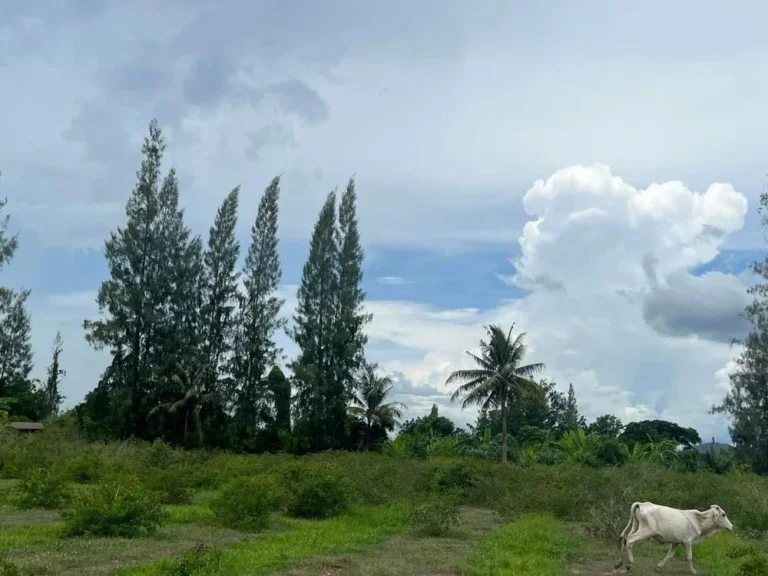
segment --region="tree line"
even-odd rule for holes
[[[251,452],[288,447],[296,452],[353,446],[363,431],[346,410],[357,388],[355,378],[364,365],[365,325],[371,317],[362,310],[365,295],[361,288],[363,255],[357,221],[355,180],[350,179],[337,205],[337,190],[329,192],[311,236],[309,252],[298,291],[298,304],[289,333],[301,352],[287,364],[294,375],[290,383],[277,364],[284,358],[274,336],[287,325],[279,288],[282,273],[278,247],[280,176],[275,177],[264,190],[253,223],[242,269],[237,269],[241,247],[236,237],[240,188],[233,189],[218,208],[206,242],[187,228],[179,201],[179,182],[174,168],[162,174],[163,154],[166,146],[160,126],[153,120],[142,149],[143,158],[126,209],[126,223],[110,234],[104,250],[110,274],[98,290],[99,318],[84,321],[85,337],[95,348],[108,350],[112,358],[96,387],[74,411],[79,426],[92,438],[160,438],[183,445],[228,447]]]
[[[390,401],[393,381],[365,359],[366,325],[373,317],[364,311],[363,254],[358,226],[354,176],[340,195],[336,189],[328,193],[312,232],[291,326],[282,312],[284,300],[279,291],[282,272],[278,247],[280,176],[276,176],[265,188],[252,224],[242,267],[238,267],[242,250],[236,236],[241,188],[235,187],[221,202],[206,239],[190,231],[179,203],[179,181],[173,168],[162,174],[165,141],[157,121],[151,121],[142,149],[142,160],[126,208],[126,222],[108,235],[103,249],[110,274],[97,291],[99,318],[84,320],[85,337],[94,348],[109,351],[110,361],[94,389],[66,415],[91,439],[158,438],[181,445],[231,448],[244,451],[287,450],[299,453],[329,449],[381,448],[399,423],[405,405]],[[447,384],[459,384],[453,399],[481,408],[475,427],[450,434],[471,437],[476,447],[499,443],[492,449],[504,459],[511,450],[557,441],[578,430],[595,437],[621,439],[627,446],[641,442],[636,437],[691,446],[698,433],[661,420],[623,425],[613,416],[605,414],[589,425],[579,413],[572,385],[566,395],[546,380],[533,380],[543,363],[523,364],[527,349],[522,336],[491,325],[487,340],[481,340],[476,369],[454,372]],[[744,314],[752,323],[731,378],[732,387],[721,404],[711,410],[729,416],[731,436],[741,456],[758,471],[768,469],[768,258],[752,267],[762,281],[748,290],[754,299]],[[43,380],[33,380],[28,291],[0,287],[0,417],[39,420],[58,415],[63,397],[61,393],[63,341],[57,333],[50,364]],[[412,438],[441,437],[424,422],[443,422],[435,411],[419,420],[406,422],[401,429],[402,442],[420,442]],[[8,233],[8,214],[0,222],[0,269],[11,261],[18,247],[18,237]],[[300,350],[297,356],[288,360],[274,339],[284,329]],[[768,193],[761,196],[759,209],[767,226]],[[278,366],[287,365],[290,379]]]

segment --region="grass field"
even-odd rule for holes
[[[704,508],[715,501],[727,509],[738,531],[734,534],[721,534],[694,548],[694,562],[700,573],[718,576],[768,574],[768,549],[763,535],[768,524],[765,480],[750,474],[684,474],[649,465],[599,470],[570,465],[519,467],[462,459],[417,460],[368,454],[327,454],[297,458],[285,456],[241,456],[174,451],[165,445],[64,445],[40,438],[25,445],[0,447],[5,479],[0,480],[0,550],[5,562],[0,575],[60,575],[187,576],[280,574],[285,576],[520,575],[610,574],[618,555],[615,535],[624,525],[630,501],[647,499],[675,506]],[[228,494],[237,513],[259,510],[260,500],[235,491],[237,478],[256,478],[277,489],[275,503],[265,512],[267,520],[256,529],[233,528],[223,521],[220,494]],[[73,514],[85,507],[104,523],[134,522],[144,512],[155,516],[157,525],[127,536],[72,535]],[[304,518],[280,489],[288,485],[309,495],[312,505],[341,496],[333,490],[342,486],[345,506],[324,517]],[[634,574],[650,574],[667,549],[651,542],[636,546]],[[664,570],[669,574],[688,574],[682,551]],[[108,503],[102,498],[112,490],[116,498]],[[29,506],[31,502],[53,502],[52,506]],[[138,478],[139,488],[123,479]]]

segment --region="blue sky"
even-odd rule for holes
[[[286,316],[290,315],[311,229],[326,193],[356,174],[361,228],[367,256],[364,278],[371,312],[369,356],[396,377],[398,398],[409,404],[409,417],[427,411],[433,402],[458,422],[474,421],[474,414],[449,403],[445,376],[467,362],[464,351],[476,345],[487,322],[511,323],[528,332],[531,360],[547,363],[546,375],[564,389],[572,381],[586,416],[614,413],[625,421],[649,417],[672,419],[724,440],[726,423],[706,412],[724,394],[735,353],[727,343],[746,329],[738,314],[748,300],[749,264],[764,254],[765,243],[755,208],[765,183],[768,120],[762,100],[768,86],[768,43],[761,27],[768,10],[762,2],[646,2],[635,6],[594,1],[513,2],[395,1],[377,4],[340,0],[313,2],[170,0],[164,3],[66,0],[56,2],[0,0],[0,127],[0,187],[22,246],[0,282],[32,288],[33,338],[39,372],[45,367],[56,330],[64,335],[67,404],[75,403],[94,386],[107,358],[84,343],[81,321],[96,314],[94,294],[107,271],[100,251],[107,233],[121,223],[149,120],[156,116],[168,137],[167,165],[178,168],[188,223],[205,238],[217,205],[235,185],[242,185],[239,236],[245,246],[260,194],[275,174],[283,174],[280,229]],[[288,355],[295,352],[285,335],[279,335]]]

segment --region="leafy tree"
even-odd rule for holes
[[[361,245],[356,212],[356,194],[354,178],[351,178],[342,196],[339,207],[337,237],[336,241],[338,258],[337,267],[338,284],[335,333],[334,338],[334,361],[336,365],[336,376],[334,380],[344,385],[350,394],[355,382],[354,374],[364,364],[364,348],[367,342],[367,337],[363,331],[364,325],[372,319],[372,315],[365,313],[363,309],[365,294],[361,288],[364,253]],[[335,393],[336,402],[332,409],[336,415],[342,414],[346,405],[340,394]]]
[[[609,414],[599,416],[593,423],[588,426],[589,433],[605,438],[616,438],[621,434],[624,427],[620,419],[613,415]]]
[[[352,400],[353,406],[349,408],[350,413],[365,421],[365,434],[361,443],[362,447],[366,448],[371,444],[373,430],[377,428],[385,433],[393,431],[402,415],[402,410],[408,408],[405,404],[398,402],[384,402],[393,390],[393,380],[388,376],[379,376],[376,372],[377,365],[373,364],[366,364],[361,370],[356,389],[356,393]]]
[[[554,383],[546,383],[549,412],[546,422],[547,427],[554,432],[557,437],[561,437],[568,432],[580,428],[586,428],[587,426],[585,418],[579,414],[575,393],[572,385],[570,383],[567,395],[556,390]]]
[[[57,332],[54,343],[51,363],[47,370],[47,374],[44,391],[46,402],[46,408],[49,415],[57,415],[63,398],[60,392],[60,384],[62,379],[66,376],[66,372],[60,367],[60,357],[63,351],[63,341],[59,332]]]
[[[752,267],[753,273],[761,279],[747,290],[754,300],[746,307],[743,315],[751,324],[750,332],[742,341],[736,341],[744,347],[736,363],[736,368],[730,375],[730,389],[720,404],[713,407],[712,412],[725,414],[730,419],[729,432],[738,451],[750,461],[755,471],[762,473],[768,471],[768,255],[761,261],[756,261]],[[768,228],[768,191],[764,191],[760,197],[758,208],[763,228]]]
[[[241,438],[253,436],[261,423],[272,421],[270,394],[265,377],[269,366],[273,366],[280,352],[274,341],[274,333],[285,325],[285,319],[279,317],[279,313],[284,301],[276,296],[282,274],[278,251],[278,239],[279,177],[275,177],[266,189],[260,201],[255,222],[251,230],[251,241],[246,258],[243,274],[244,291],[239,302],[240,314],[233,361],[233,374],[238,388],[235,418],[237,431]]]
[[[240,246],[235,236],[239,195],[239,187],[235,187],[230,193],[218,209],[214,223],[210,230],[207,248],[203,256],[204,268],[202,317],[204,344],[204,361],[209,367],[208,375],[211,381],[205,384],[208,391],[221,393],[223,398],[222,381],[228,374],[226,364],[230,359],[236,329],[235,312],[239,273],[235,270]]]
[[[337,381],[334,363],[334,347],[336,328],[338,293],[338,251],[335,215],[336,191],[328,194],[312,233],[308,260],[304,266],[301,282],[297,294],[298,302],[290,335],[300,350],[298,357],[291,364],[297,389],[297,410],[298,422],[312,449],[318,450],[334,445],[338,446],[339,430],[346,434],[349,424],[346,414],[338,415],[337,406],[342,402],[346,408],[347,393],[343,384]]]
[[[510,399],[507,415],[507,433],[511,438],[515,438],[522,445],[539,440],[548,435],[547,420],[549,414],[548,389],[548,383],[542,380],[524,394],[517,394]],[[488,427],[494,437],[499,436],[502,432],[501,412],[498,408],[479,413],[475,428],[481,433]]]
[[[111,233],[105,244],[105,253],[111,277],[101,284],[97,297],[98,310],[106,316],[98,320],[85,320],[84,325],[87,341],[97,349],[109,348],[114,358],[99,384],[107,389],[96,395],[104,399],[115,398],[121,410],[127,411],[128,418],[116,417],[107,427],[113,429],[116,422],[120,420],[120,435],[146,436],[147,395],[154,361],[158,354],[158,329],[163,328],[166,305],[164,298],[170,288],[159,285],[160,268],[166,266],[167,254],[161,245],[159,188],[161,166],[165,143],[159,125],[153,119],[142,149],[144,157],[137,175],[137,182],[126,205],[127,224]],[[97,421],[114,410],[92,413],[90,417]],[[128,406],[122,401],[128,396]]]
[[[274,426],[279,430],[290,431],[291,427],[291,387],[290,382],[278,366],[274,366],[268,376],[268,386],[274,400],[275,414]]]
[[[428,436],[432,436],[436,438],[451,436],[455,434],[456,430],[455,424],[448,418],[440,415],[436,404],[433,405],[428,415],[409,420],[403,423],[400,429],[400,434],[414,434]]]
[[[631,447],[638,443],[643,445],[654,443],[658,444],[665,441],[672,441],[677,445],[682,445],[687,448],[702,442],[697,431],[692,428],[684,428],[675,423],[661,420],[647,420],[643,421],[629,423],[619,438],[623,442]]]
[[[446,383],[464,382],[452,396],[452,401],[463,395],[463,408],[473,404],[480,405],[482,410],[500,408],[502,415],[502,462],[507,463],[508,444],[506,416],[510,400],[535,389],[536,383],[531,379],[534,374],[544,368],[544,364],[540,363],[522,365],[528,347],[522,342],[526,333],[522,333],[513,340],[512,335],[513,324],[506,334],[500,326],[492,325],[486,329],[490,338],[488,342],[480,340],[480,355],[467,351],[478,365],[477,369],[455,371],[449,377]]]

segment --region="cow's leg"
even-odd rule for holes
[[[685,542],[686,556],[689,566],[690,570],[692,574],[698,574],[693,565],[692,554],[692,542],[688,541],[689,542]]]
[[[644,526],[637,527],[639,528],[628,535],[626,539],[626,547],[628,558],[627,571],[629,571],[634,561],[633,552],[633,545],[638,542],[651,538],[654,534]]]
[[[629,521],[626,527],[621,532],[621,547],[619,550],[619,561],[615,563],[614,569],[618,570],[624,562],[624,550],[627,545],[627,539],[629,535],[637,531],[640,525],[640,522],[635,515],[635,510],[632,508],[629,515]]]
[[[657,567],[660,569],[664,567],[669,560],[674,556],[676,551],[679,545],[675,543],[670,545],[669,549],[666,555],[662,561],[658,563]]]

